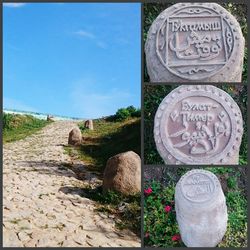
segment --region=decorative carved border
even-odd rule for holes
[[[242,116],[240,109],[231,96],[224,91],[218,88],[211,85],[182,85],[169,93],[163,100],[159,106],[155,116],[154,125],[154,137],[157,149],[166,164],[177,164],[175,165],[184,164],[198,164],[202,165],[207,164],[222,164],[227,163],[230,158],[237,154],[241,143],[241,138],[243,133],[243,129]],[[212,98],[221,104],[226,110],[230,110],[231,116],[229,115],[232,124],[231,129],[231,136],[228,143],[223,150],[222,154],[212,155],[207,159],[204,158],[204,162],[196,161],[191,161],[185,158],[186,157],[181,157],[179,153],[169,146],[164,144],[162,137],[161,130],[161,126],[164,126],[164,114],[170,110],[170,106],[175,104],[179,97],[183,97],[183,92],[188,93],[184,95],[184,97],[193,95],[195,96],[202,92],[209,94],[209,97]]]

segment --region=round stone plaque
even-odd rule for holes
[[[240,81],[241,77],[244,49],[244,38],[242,34],[240,26],[235,18],[229,12],[219,5],[214,3],[177,3],[163,11],[154,21],[149,30],[145,47],[146,60],[148,73],[152,82],[167,82],[174,81],[178,82],[185,81],[198,81],[200,80],[208,82],[229,81]]]
[[[182,85],[171,92],[164,98],[157,110],[154,123],[154,136],[157,149],[166,164],[225,164],[238,164],[237,158],[243,132],[242,117],[240,109],[233,99],[224,91],[216,87],[209,85]]]
[[[182,194],[184,198],[191,202],[200,203],[201,203],[209,201],[214,198],[219,184],[217,177],[215,176],[210,172],[202,170],[192,170],[194,171],[190,171],[183,176],[180,181],[180,185]]]

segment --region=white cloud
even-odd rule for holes
[[[3,3],[3,6],[13,8],[17,8],[22,7],[27,4],[25,3]]]
[[[79,30],[75,32],[73,32],[74,34],[79,36],[85,38],[91,39],[96,45],[97,46],[100,48],[105,49],[107,48],[107,44],[96,37],[93,33],[83,30]]]
[[[27,105],[20,101],[12,98],[4,97],[3,98],[3,107],[6,109],[14,109],[22,111],[26,111],[37,112],[37,110],[36,109],[32,107]]]
[[[94,34],[91,33],[83,30],[79,30],[79,31],[74,32],[74,34],[79,35],[79,36],[88,38],[93,39],[95,38]]]

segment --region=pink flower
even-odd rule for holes
[[[152,188],[150,186],[149,188],[144,190],[144,194],[146,195],[150,195],[152,192]]]
[[[172,207],[171,209],[171,206],[167,205],[168,206],[165,206],[164,210],[166,211],[164,212],[168,212],[167,213],[171,211]]]
[[[149,232],[146,232],[145,237],[146,238],[148,238],[150,236]]]
[[[172,237],[172,241],[178,241],[182,238],[181,237],[179,234],[177,234],[173,236]]]

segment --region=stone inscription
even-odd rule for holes
[[[166,163],[170,163],[179,164],[183,163],[188,164],[222,164],[230,161],[230,157],[236,155],[239,149],[243,130],[242,125],[242,116],[239,108],[232,98],[228,94],[222,90],[213,86],[207,85],[183,85],[170,92],[164,99],[157,110],[154,127],[154,133],[157,149],[160,154]]]
[[[171,32],[183,31],[187,32],[188,31],[210,31],[221,30],[221,24],[219,21],[203,22],[184,22],[181,20],[174,20],[169,22],[172,26]]]
[[[179,8],[176,12],[172,13],[162,24],[157,35],[156,52],[160,60],[164,65],[168,69],[173,73],[181,77],[191,79],[195,76],[201,74],[208,76],[214,74],[225,65],[231,54],[234,42],[233,32],[226,20],[218,13],[214,9],[210,9],[206,7],[189,7]]]
[[[185,178],[182,183],[182,191],[184,196],[189,200],[193,202],[203,202],[209,200],[212,196],[214,192],[215,188],[215,186],[212,179],[207,175],[203,173],[192,173]]]
[[[190,97],[181,101],[174,106],[174,111],[170,113],[170,120],[167,125],[168,133],[168,137],[169,137],[173,147],[177,149],[181,152],[187,155],[191,154],[191,155],[199,157],[208,154],[217,153],[217,151],[223,149],[227,143],[230,135],[231,125],[227,112],[220,104],[208,97]]]

